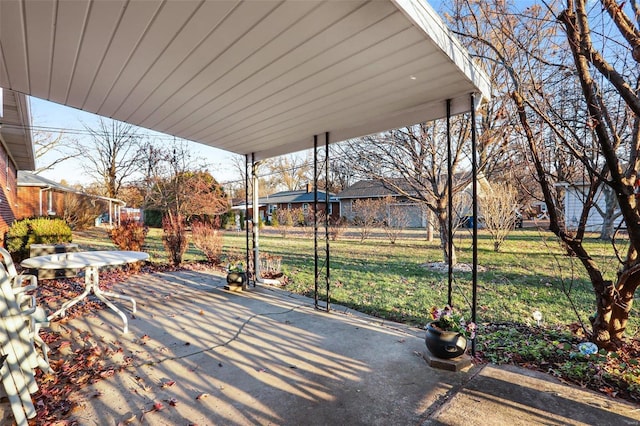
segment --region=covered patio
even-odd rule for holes
[[[122,1],[104,2],[85,0],[77,2],[52,1],[47,3],[12,1],[0,3],[0,87],[6,88],[245,156],[248,194],[250,170],[254,178],[253,204],[258,205],[259,190],[255,165],[262,159],[314,148],[315,182],[319,180],[318,149],[324,148],[324,170],[328,174],[329,144],[336,142],[471,111],[490,96],[490,81],[479,65],[469,55],[426,1],[414,0],[328,2],[324,1],[227,1]],[[329,298],[330,252],[325,221],[325,237],[316,229],[317,253],[323,252],[324,273],[316,272],[316,277],[325,274],[327,302]],[[259,258],[258,227],[253,227],[253,258]],[[260,272],[253,268],[254,283],[260,281]],[[248,234],[246,264],[251,261]],[[315,203],[329,204],[329,200],[319,200],[316,193]],[[255,210],[253,220],[259,222]]]
[[[483,425],[580,424],[638,424],[640,417],[637,406],[553,381],[550,376],[515,367],[476,366],[468,371],[456,373],[427,367],[422,355],[425,350],[423,331],[364,315],[336,305],[330,314],[316,310],[312,299],[265,286],[241,294],[224,291],[224,277],[207,271],[183,271],[136,275],[112,288],[137,298],[139,310],[130,321],[130,333],[124,334],[109,308],[51,324],[70,345],[52,346],[52,359],[64,359],[76,351],[92,350],[101,379],[71,395],[78,405],[66,420],[82,425],[342,425],[457,425],[474,424]],[[0,403],[0,424],[9,423],[12,414],[8,403]]]
[[[315,148],[325,147],[325,163],[331,143],[470,111],[491,94],[488,77],[447,29],[434,10],[425,1],[413,0],[328,2],[324,1],[126,1],[30,2],[14,0],[0,2],[0,87],[48,100],[243,155],[246,161],[247,181],[250,169],[256,182],[255,164],[265,158]],[[253,227],[253,254],[259,256],[258,227]],[[329,287],[329,243],[326,237],[326,291]],[[339,368],[349,377],[351,366]],[[311,350],[300,347],[302,359]],[[338,364],[350,364],[348,356]],[[247,234],[247,261],[250,254]],[[414,361],[424,368],[421,358]],[[335,371],[336,363],[326,368]],[[253,204],[257,205],[257,188]]]

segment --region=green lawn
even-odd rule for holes
[[[493,244],[488,235],[480,231],[478,253],[481,270],[478,274],[478,323],[513,322],[533,324],[532,311],[541,311],[545,325],[575,323],[578,319],[571,306],[567,294],[571,297],[582,320],[588,325],[588,317],[595,309],[594,299],[590,284],[579,261],[565,255],[551,233],[534,230],[516,230],[511,234],[499,253],[493,252]],[[330,243],[330,294],[332,303],[347,306],[368,314],[420,326],[427,322],[430,308],[435,305],[441,306],[447,303],[447,274],[432,271],[423,266],[427,263],[443,261],[438,241],[428,242],[415,232],[393,244],[383,238],[369,239],[361,243],[356,239],[343,238]],[[314,284],[313,240],[309,237],[282,237],[266,228],[260,237],[260,252],[282,257],[282,270],[286,278],[286,289],[297,293],[313,296]],[[470,273],[455,272],[453,302],[458,309],[469,311],[472,295]],[[612,256],[611,244],[592,238],[586,242],[594,257],[605,266],[608,277],[614,279],[618,261]],[[74,241],[84,249],[115,249],[104,229],[95,229],[88,232],[74,233]],[[161,229],[150,229],[145,246],[153,262],[166,263],[167,257],[161,242]],[[245,233],[225,232],[223,254],[244,254]],[[460,263],[471,263],[471,238],[468,230],[461,230],[455,238]],[[628,336],[640,336],[640,310],[635,304],[628,330]],[[202,261],[206,258],[191,244],[184,257],[185,262]],[[324,300],[324,275],[320,279],[321,296]],[[320,249],[323,254],[324,242],[320,242]]]
[[[515,230],[504,244],[500,253],[493,252],[493,244],[487,235],[480,233],[478,250],[479,264],[483,269],[478,275],[478,322],[514,322],[533,324],[532,312],[537,310],[543,313],[544,322],[549,325],[576,322],[578,318],[571,308],[567,294],[571,297],[583,321],[588,324],[588,317],[595,309],[591,285],[577,259],[564,256],[561,248],[550,233],[526,230]],[[443,261],[438,240],[429,243],[418,237],[390,244],[386,239],[366,240],[362,243],[356,240],[344,240],[332,241],[330,246],[331,282],[331,301],[369,314],[416,325],[426,324],[431,306],[447,304],[447,274],[430,271],[423,266],[427,263]],[[259,238],[261,252],[282,257],[283,271],[287,279],[286,289],[297,293],[313,295],[314,281],[313,241],[309,239],[263,235]],[[454,282],[454,305],[460,309],[468,309],[472,300],[471,273],[456,272]],[[616,260],[607,256],[611,246],[594,238],[587,243],[594,254],[606,267],[609,278],[615,278]],[[455,241],[459,251],[459,262],[471,263],[471,237],[463,229]],[[244,234],[228,233],[225,237],[225,251],[240,252],[245,244]],[[631,336],[639,334],[638,309],[636,305],[629,330]],[[324,291],[324,275],[319,284]]]

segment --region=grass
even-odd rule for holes
[[[588,325],[588,318],[595,309],[595,302],[590,283],[577,259],[564,256],[563,251],[550,234],[527,230],[516,230],[507,240],[498,254],[492,250],[493,244],[488,235],[480,234],[478,247],[479,265],[485,270],[478,273],[478,321],[490,323],[499,322],[513,322],[533,324],[532,311],[541,311],[545,325],[555,325],[576,322],[578,318],[571,308],[567,295],[573,300],[581,320]],[[330,301],[373,315],[418,326],[424,325],[429,319],[430,307],[446,305],[448,287],[446,274],[426,269],[424,264],[443,261],[439,241],[431,242],[414,238],[391,244],[384,239],[366,240],[362,243],[355,240],[332,241],[330,247]],[[261,252],[282,257],[282,269],[287,279],[286,289],[300,294],[313,295],[314,287],[313,241],[309,239],[285,238],[274,235],[261,235],[260,240]],[[472,297],[471,274],[455,272],[453,294],[454,305],[459,309],[470,311],[470,302]],[[607,272],[610,279],[615,277],[615,262],[607,257],[605,244],[594,238],[586,243],[603,264],[612,265]],[[462,236],[456,238],[460,262],[471,263],[471,240],[463,230]],[[242,252],[245,243],[244,234],[228,233],[225,237],[225,251]],[[638,310],[635,306],[628,329],[630,336],[639,336]],[[324,274],[319,281],[324,291]]]
[[[625,350],[587,355],[580,354],[579,346],[585,339],[577,323],[581,320],[589,330],[589,316],[595,311],[595,300],[590,283],[578,259],[567,256],[550,232],[525,229],[514,231],[503,245],[499,253],[494,252],[492,239],[481,231],[478,244],[479,266],[477,293],[479,334],[477,339],[478,359],[486,362],[511,363],[537,369],[589,388],[636,402],[640,400],[640,311],[637,303],[632,309],[626,335],[632,338]],[[425,268],[426,264],[443,261],[439,241],[427,242],[419,233],[407,233],[393,245],[381,236],[360,243],[352,232],[352,239],[343,238],[330,243],[330,303],[346,306],[367,314],[420,327],[430,320],[429,313],[433,306],[443,307],[447,302],[448,285],[447,274]],[[261,231],[260,252],[281,257],[286,290],[313,297],[314,289],[314,248],[312,239],[299,236],[283,238],[276,231],[266,228]],[[614,279],[618,265],[610,244],[591,237],[584,242],[595,260],[605,267],[603,271],[608,279]],[[471,273],[455,272],[453,294],[454,306],[470,317],[472,293]],[[98,230],[74,234],[74,241],[84,249],[114,249],[105,230]],[[151,229],[144,247],[155,263],[167,263],[167,257],[161,242],[161,230]],[[226,232],[224,236],[223,256],[244,256],[245,233]],[[470,234],[463,230],[456,235],[455,243],[458,249],[459,262],[471,263],[472,249]],[[185,262],[199,262],[207,260],[200,251],[190,246],[184,257]],[[326,299],[323,266],[321,262],[319,283],[321,299]],[[531,314],[539,310],[543,316],[542,324],[538,325]],[[324,253],[324,241],[319,245],[321,261]]]
[[[477,318],[479,323],[514,322],[530,325],[535,323],[531,313],[541,311],[545,325],[563,325],[581,320],[588,325],[588,317],[595,311],[595,301],[590,283],[577,259],[566,256],[550,233],[527,229],[514,231],[503,245],[500,253],[495,253],[489,236],[480,231],[478,247],[479,264],[482,270],[478,274],[478,307]],[[342,239],[330,242],[330,293],[331,303],[347,306],[368,314],[421,327],[428,321],[431,307],[446,305],[448,288],[447,275],[427,269],[424,264],[443,261],[439,241],[428,242],[415,233],[406,236],[393,244],[381,237],[360,242],[356,239]],[[295,293],[314,296],[314,248],[312,238],[284,238],[265,227],[260,238],[260,252],[282,257],[282,271],[286,278],[286,289]],[[74,233],[74,241],[84,250],[116,250],[105,229],[95,228],[89,231]],[[617,265],[609,244],[592,237],[584,242],[599,264],[607,265],[605,272],[609,279],[614,279]],[[455,272],[454,276],[453,301],[457,309],[469,312],[472,293],[470,273]],[[161,242],[162,230],[151,227],[144,247],[154,263],[166,263],[168,258]],[[224,236],[224,255],[244,254],[245,233],[226,232]],[[471,237],[464,229],[455,238],[459,262],[471,263]],[[640,337],[640,312],[636,303],[631,313],[627,333],[631,337]],[[202,253],[191,244],[184,256],[184,262],[198,262],[207,260]],[[321,271],[320,284],[321,298],[326,299],[324,277]],[[567,294],[576,306],[579,317],[573,312]],[[321,262],[324,246],[324,241],[320,245]]]

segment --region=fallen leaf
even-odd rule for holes
[[[177,400],[176,398],[171,398],[163,401],[167,402],[167,403],[172,406],[176,406],[178,401]]]
[[[175,381],[168,381],[163,383],[162,382],[161,388],[166,388],[174,385],[175,383]]]
[[[209,394],[207,393],[203,393],[199,394],[196,398],[196,400],[204,399],[205,398],[209,396]]]

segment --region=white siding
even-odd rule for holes
[[[583,206],[587,188],[581,186],[577,188],[567,187],[565,195],[565,221],[567,229],[571,231],[576,230]],[[603,224],[603,218],[598,209],[594,206],[590,211],[587,221],[586,231],[591,232],[601,232]],[[602,211],[605,211],[606,205],[604,192],[599,188],[595,198],[595,202]],[[618,226],[623,219],[620,217],[615,220],[615,226]]]

